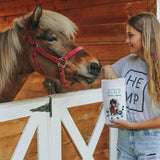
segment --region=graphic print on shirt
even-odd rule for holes
[[[127,91],[126,96],[127,104],[128,104],[127,108],[130,110],[131,110],[139,112],[143,112],[144,106],[144,95],[145,89],[147,85],[147,74],[139,71],[133,70],[129,70],[126,74],[125,76],[126,80],[126,89]]]

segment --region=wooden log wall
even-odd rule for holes
[[[13,19],[17,17],[22,16],[33,10],[37,3],[42,3],[42,8],[56,11],[68,17],[76,23],[79,29],[79,34],[76,40],[78,44],[83,46],[90,52],[100,61],[102,65],[111,64],[130,53],[128,47],[125,43],[125,24],[129,17],[135,14],[148,11],[156,13],[156,0],[82,0],[31,0],[33,1],[25,0],[0,0],[0,30],[3,31],[12,26]],[[27,119],[28,118],[16,120],[3,123],[0,123],[0,160],[9,160]],[[69,110],[79,129],[86,142],[88,142],[99,113],[101,109],[101,102],[96,104],[73,108]],[[37,73],[33,73],[28,79],[24,86],[15,99],[18,100],[45,96],[48,94],[42,84],[44,77]],[[63,153],[63,160],[80,160],[81,158],[63,126],[62,125]],[[109,154],[108,149],[108,128],[106,125],[104,128],[94,155],[95,160],[108,160]],[[34,137],[26,155],[25,160],[37,160],[37,153],[36,132]],[[70,88],[65,88],[63,92],[75,91],[81,89],[95,88],[100,87],[100,84],[95,84],[88,87],[85,87],[79,84],[75,84]]]

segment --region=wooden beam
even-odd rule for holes
[[[64,10],[60,10],[59,12],[68,17],[80,26],[81,25],[105,24],[108,23],[118,23],[127,21],[130,16],[137,13],[147,11],[147,5],[146,1],[139,1],[137,2],[129,2],[124,3],[112,4],[97,6],[91,6],[87,8],[74,9]]]
[[[83,4],[81,0],[75,0],[77,1],[73,0],[52,0],[52,1],[54,4],[55,9],[58,10],[76,9],[77,8],[84,8],[92,6],[96,6],[110,4],[123,3],[128,2],[143,1],[147,1],[145,0],[111,0],[113,1],[109,0],[85,0]]]
[[[112,61],[116,61],[123,57],[128,55],[129,53],[129,49],[127,44],[123,43],[109,43],[105,44],[106,43],[102,44],[82,44],[86,49],[88,51],[93,55],[100,61],[106,61],[104,60]]]
[[[78,36],[76,40],[76,42],[84,42],[82,43],[91,42],[120,42],[124,42],[126,38],[125,30],[126,26],[126,23],[121,23],[119,24],[106,24],[100,25],[84,26],[80,26],[79,28],[79,32]]]

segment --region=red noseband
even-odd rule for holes
[[[42,55],[48,59],[56,63],[58,66],[60,74],[60,80],[63,86],[67,86],[66,80],[65,78],[64,69],[66,65],[68,59],[70,58],[81,50],[85,48],[83,47],[78,47],[73,50],[66,55],[66,56],[59,58],[55,57],[52,55],[43,50],[39,47],[37,45],[32,39],[32,38],[29,33],[27,26],[26,28],[25,28],[28,39],[30,44],[32,48],[32,52],[35,62],[37,69],[39,72],[41,74],[45,76],[45,74],[41,71],[38,61],[37,56],[36,54],[38,53]]]

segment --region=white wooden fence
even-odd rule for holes
[[[94,160],[93,155],[100,136],[102,131],[105,124],[103,110],[101,112],[97,121],[89,142],[87,146],[68,110],[68,108],[83,105],[100,102],[102,102],[102,96],[101,89],[91,89],[87,90],[66,93],[60,94],[51,95],[50,97],[45,97],[6,103],[0,103],[0,122],[16,119],[24,117],[29,117],[18,143],[12,155],[11,160],[23,160],[33,136],[37,128],[38,157],[38,160],[62,160],[62,147],[61,149],[62,144],[61,127],[61,122],[64,125],[73,142],[81,156],[83,160]],[[110,151],[110,160],[116,160],[116,148],[117,130],[113,129],[110,129],[110,147],[109,145]],[[37,107],[45,105],[51,101],[51,113],[45,112],[32,112],[31,110],[37,109]],[[52,114],[52,117],[49,115]]]

